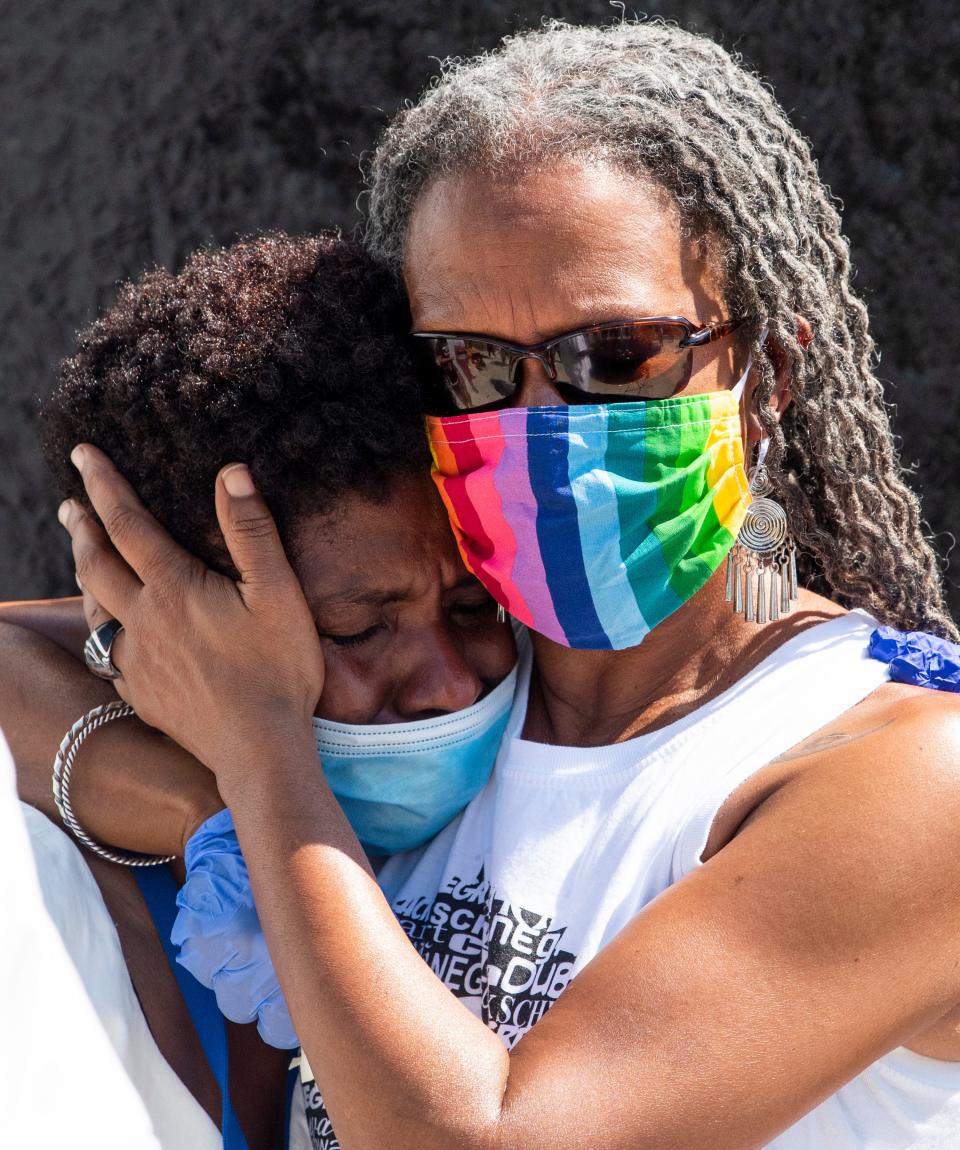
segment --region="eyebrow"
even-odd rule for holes
[[[319,597],[314,602],[327,607],[346,606],[383,606],[391,603],[408,601],[414,597],[410,589],[392,588],[355,588],[334,595]],[[482,587],[477,577],[467,572],[447,591],[455,591],[475,586]]]
[[[411,598],[410,590],[391,589],[357,588],[332,595],[319,597],[318,601],[325,606],[353,605],[368,606],[380,606],[395,602],[402,602]]]
[[[656,309],[650,306],[616,304],[609,301],[602,300],[583,305],[583,315],[579,323],[551,329],[542,329],[535,340],[528,341],[527,346],[534,346],[592,326],[608,323],[628,323],[636,320],[656,317],[685,316],[690,309],[664,308]],[[434,333],[454,334],[480,340],[487,339],[508,343],[517,343],[517,339],[491,331],[469,330],[461,327],[418,324],[411,329],[413,333],[429,334]]]

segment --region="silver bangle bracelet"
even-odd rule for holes
[[[135,716],[133,708],[121,701],[112,701],[90,710],[74,723],[61,743],[53,764],[53,796],[62,821],[75,838],[95,854],[113,863],[131,867],[147,867],[165,864],[176,860],[176,855],[161,856],[135,854],[111,850],[90,837],[75,817],[69,797],[70,776],[77,753],[87,737],[100,727],[116,719]]]

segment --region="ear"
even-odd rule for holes
[[[778,422],[793,400],[790,367],[790,357],[779,342],[768,335],[764,345],[764,350],[774,369],[775,383],[768,404],[769,408]],[[762,437],[761,425],[753,410],[751,400],[759,377],[752,372],[746,388],[744,408],[746,429],[745,446],[749,451]],[[797,343],[804,350],[813,339],[813,328],[805,317],[795,313]]]

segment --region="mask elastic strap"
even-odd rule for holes
[[[731,394],[739,407],[753,364],[752,354],[751,350],[744,371],[739,380],[731,390]],[[765,326],[760,333],[759,342],[762,348],[766,340],[768,333],[768,328]]]
[[[431,744],[435,746],[455,745],[482,733],[512,704],[518,673],[519,661],[507,676],[478,702],[465,709],[430,719],[391,724],[347,724],[314,717],[311,724],[321,753],[350,753],[363,756],[381,756],[386,752],[398,754],[418,751]]]

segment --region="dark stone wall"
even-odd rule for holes
[[[440,56],[471,52],[548,14],[582,22],[610,19],[612,8],[599,0],[555,4],[525,0],[423,0],[419,3],[234,0],[42,0],[0,0],[0,598],[68,593],[72,587],[66,546],[53,518],[54,500],[35,446],[35,410],[74,331],[110,300],[117,281],[158,262],[176,267],[194,246],[277,225],[296,232],[332,223],[357,223],[358,156],[371,145],[387,115],[424,85]],[[956,377],[960,280],[955,269],[960,214],[960,19],[943,0],[846,0],[838,5],[815,0],[648,0],[645,10],[717,36],[762,73],[815,146],[825,178],[842,201],[860,289],[871,309],[905,460],[914,467],[927,519],[944,553],[960,530],[960,387]],[[960,615],[960,580],[956,563],[950,575],[953,610]]]

